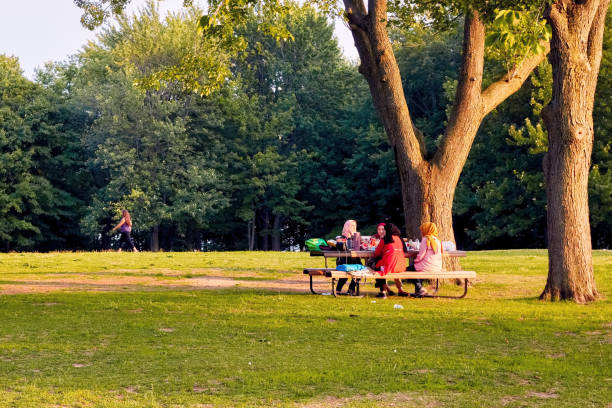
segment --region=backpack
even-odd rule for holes
[[[306,248],[310,251],[320,251],[322,250],[321,246],[327,246],[327,242],[324,240],[320,238],[312,238],[305,241]]]

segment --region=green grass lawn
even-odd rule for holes
[[[612,291],[612,252],[594,251],[596,283],[604,299],[585,306],[565,302],[546,303],[536,300],[546,281],[547,253],[541,250],[472,252],[461,262],[464,269],[475,270],[479,277],[466,299],[335,298],[304,293],[283,293],[251,289],[199,290],[178,290],[147,286],[147,290],[100,292],[68,291],[3,295],[1,290],[24,284],[42,283],[62,277],[85,276],[94,279],[148,276],[158,280],[191,279],[201,276],[222,276],[249,279],[295,279],[304,267],[320,266],[323,260],[300,253],[69,253],[0,255],[0,407],[204,407],[215,406],[368,407],[372,406],[431,407],[612,407],[612,310],[609,298]],[[449,285],[444,290],[460,290]]]

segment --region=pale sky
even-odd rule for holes
[[[74,4],[73,0],[0,0],[0,54],[4,54],[18,57],[25,75],[32,80],[35,67],[42,67],[46,61],[66,61],[70,55],[77,53],[89,40],[95,39],[96,32],[92,32],[83,27],[80,23],[81,10]],[[336,35],[339,39],[340,46],[347,57],[353,60],[357,60],[357,53],[349,30],[341,23],[336,23]],[[182,6],[183,0],[163,0],[159,2],[162,15],[170,11],[178,11]],[[146,0],[133,0],[128,11],[133,12],[146,5]],[[195,0],[194,4],[204,5],[203,1]]]

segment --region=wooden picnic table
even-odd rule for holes
[[[431,279],[436,281],[435,290],[432,295],[428,295],[425,297],[439,297],[462,298],[467,294],[468,284],[468,279],[476,277],[476,273],[472,271],[453,271],[431,272],[413,272],[408,271],[400,273],[394,273],[383,275],[373,274],[370,276],[374,278],[395,279]],[[310,278],[310,291],[314,294],[319,294],[313,290],[313,276],[319,276],[331,278],[332,289],[331,293],[336,297],[335,286],[335,279],[342,278],[355,279],[356,283],[356,292],[358,296],[361,277],[360,272],[349,272],[339,271],[334,268],[329,268],[327,264],[327,258],[361,258],[368,259],[374,257],[374,251],[367,250],[351,251],[344,251],[330,250],[328,251],[311,251],[310,256],[320,256],[324,257],[325,263],[325,268],[308,268],[304,269],[304,274],[308,274]],[[458,296],[437,296],[440,279],[464,279],[464,291],[462,295]],[[467,255],[466,251],[454,250],[452,251],[444,251],[443,255],[447,257],[464,257]],[[418,250],[409,250],[403,254],[407,258],[411,258],[416,257],[419,252]]]

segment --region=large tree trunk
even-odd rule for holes
[[[198,231],[194,233],[193,238],[193,249],[196,251],[202,251],[202,235],[200,231]]]
[[[193,230],[189,229],[186,234],[186,246],[189,251],[193,251],[194,249],[196,232]]]
[[[367,80],[374,103],[393,149],[400,176],[407,236],[420,237],[419,227],[423,222],[432,221],[438,225],[442,240],[455,241],[452,225],[452,205],[456,186],[480,124],[485,116],[500,103],[520,88],[533,69],[544,59],[544,54],[526,57],[512,72],[491,85],[483,92],[482,87],[485,30],[479,12],[468,12],[465,21],[461,72],[459,74],[457,91],[451,116],[444,136],[435,154],[427,153],[424,137],[412,123],[403,90],[400,74],[387,31],[387,0],[369,0],[367,9],[362,0],[344,0],[349,25],[361,60],[359,70]],[[458,258],[445,264],[447,268],[460,269]]]
[[[432,221],[437,225],[442,241],[454,241],[454,232],[452,222],[452,205],[456,184],[449,174],[441,174],[438,169],[427,166],[427,171],[422,174],[418,174],[419,184],[414,183],[411,189],[403,189],[404,201],[412,203],[404,208],[408,237],[412,239],[420,239],[420,231],[419,226],[425,222]],[[461,270],[460,264],[457,257],[445,257],[444,262],[445,270]]]
[[[260,240],[261,244],[259,248],[264,251],[270,251],[270,213],[269,209],[264,209],[263,214],[261,218],[262,223],[262,227],[260,230]]]
[[[159,246],[159,226],[155,226],[151,234],[151,251],[154,252],[158,252],[160,247]]]
[[[247,232],[248,246],[248,250],[250,251],[254,250],[255,242],[256,234],[255,236],[256,228],[256,217],[254,216],[252,220],[247,222]]]
[[[560,0],[547,9],[547,17],[553,29],[550,58],[553,72],[553,91],[551,103],[543,110],[543,118],[548,131],[548,151],[544,160],[544,171],[546,179],[549,268],[547,283],[540,298],[546,300],[568,299],[583,303],[595,300],[598,296],[593,275],[592,254],[588,204],[588,180],[594,135],[592,112],[602,50],[603,30],[609,0],[590,0],[578,4],[570,0]]]
[[[283,217],[279,214],[275,214],[272,229],[272,251],[281,251],[281,226]]]

